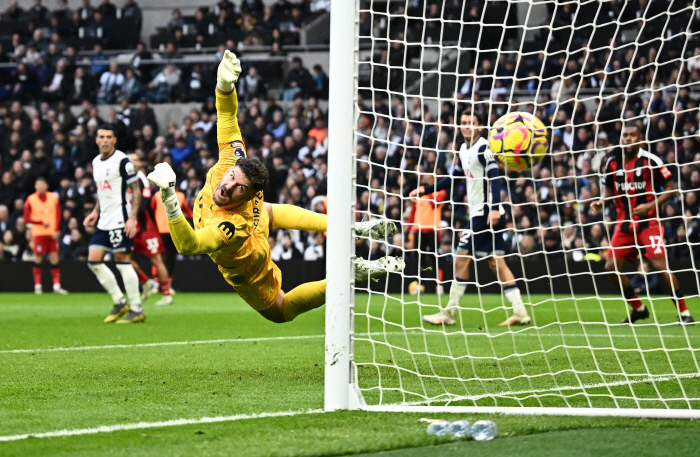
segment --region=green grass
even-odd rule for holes
[[[106,325],[101,322],[111,306],[105,294],[42,295],[2,294],[0,298],[0,393],[0,437],[122,424],[319,409],[323,407],[324,314],[321,309],[299,317],[292,323],[283,325],[268,323],[233,294],[179,294],[173,307],[155,307],[153,298],[146,303],[147,321],[144,325]],[[678,397],[700,398],[698,378],[591,388],[581,385],[613,383],[636,374],[659,373],[697,374],[698,328],[643,326],[632,329],[585,322],[617,322],[626,311],[621,301],[606,302],[604,311],[598,301],[551,301],[551,297],[536,297],[533,317],[541,330],[513,334],[495,325],[506,317],[500,297],[483,296],[484,312],[476,309],[463,311],[464,327],[431,333],[420,332],[420,314],[434,313],[437,296],[405,297],[407,304],[376,294],[357,296],[356,355],[360,384],[369,403],[419,401],[449,393],[473,398],[457,400],[453,404],[576,406],[635,406],[631,389],[644,407],[689,406]],[[693,455],[700,441],[696,422],[607,418],[539,417],[468,415],[470,420],[489,417],[499,425],[499,437],[488,444],[427,435],[420,417],[463,417],[450,414],[380,413],[349,411],[144,429],[56,438],[34,438],[0,443],[0,455],[175,455],[316,456],[391,451],[375,455],[536,455],[554,455],[574,448],[578,455],[624,455],[630,444],[654,435],[636,455]],[[211,340],[224,342],[41,352],[41,349]],[[673,308],[661,302],[654,305],[658,323],[673,322]],[[574,387],[565,391],[566,403],[558,392],[538,392],[559,386]],[[599,368],[609,376],[582,372]],[[9,353],[17,348],[37,351]],[[595,350],[576,348],[591,345]]]

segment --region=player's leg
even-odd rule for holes
[[[678,280],[676,276],[668,270],[667,260],[665,256],[659,256],[650,258],[648,258],[653,267],[661,276],[663,282],[670,294],[674,303],[678,310],[679,314],[678,325],[685,325],[692,324],[695,322],[688,309]]]
[[[614,286],[621,291],[625,299],[632,309],[631,313],[627,317],[620,322],[623,323],[633,323],[641,319],[649,318],[649,311],[640,300],[638,296],[632,287],[629,279],[626,275],[622,274],[624,263],[627,260],[634,262],[638,254],[638,250],[636,246],[636,240],[633,234],[619,232],[615,231],[611,240],[605,267]]]
[[[317,308],[321,306],[325,303],[326,291],[326,284],[327,280],[324,280],[306,283],[298,286],[287,293],[280,290],[273,305],[267,309],[258,311],[262,316],[271,321],[277,323],[281,323],[290,322],[299,315]]]
[[[56,244],[56,249],[51,251],[49,254],[49,258],[51,266],[51,272],[53,287],[54,292],[65,296],[68,292],[62,288],[61,283],[61,278],[59,264],[59,259],[57,243]],[[51,240],[55,242],[57,240]]]
[[[36,253],[35,256],[35,261],[34,265],[32,269],[34,284],[34,289],[36,294],[40,296],[43,292],[42,285],[42,271],[43,255]],[[38,241],[36,236],[34,239],[35,251],[38,251]]]
[[[531,320],[526,310],[521,296],[521,292],[517,285],[514,275],[508,266],[503,256],[491,256],[488,260],[489,266],[496,276],[499,281],[503,286],[504,294],[510,303],[513,309],[513,315],[498,326],[519,325],[527,325]]]
[[[176,260],[178,254],[177,249],[174,244],[171,234],[167,233],[160,234],[162,243],[165,250],[165,257],[164,262],[166,269],[168,273],[170,294],[174,294],[172,287],[172,282]]]
[[[129,311],[129,306],[117,283],[116,278],[111,270],[105,265],[103,261],[107,251],[94,246],[92,241],[88,253],[88,266],[105,290],[112,298],[114,305],[112,310],[105,320],[106,323],[114,322]]]
[[[116,323],[136,323],[145,321],[145,316],[142,309],[140,292],[139,291],[139,282],[137,273],[131,263],[131,254],[130,250],[125,252],[115,252],[114,255],[116,265],[122,277],[126,293],[129,300],[130,308],[128,314]]]
[[[327,229],[327,215],[314,212],[293,205],[264,203],[264,206],[268,213],[270,227],[311,231],[321,231],[325,232]],[[360,222],[356,224],[356,232],[357,236],[369,237],[375,239],[380,239],[392,236],[396,233],[396,227],[393,221],[382,219],[380,220],[365,222]]]
[[[159,253],[149,257],[152,264],[156,269],[159,282],[162,293],[162,298],[156,304],[157,306],[170,305],[173,300],[170,291],[170,279],[164,262],[160,253]]]

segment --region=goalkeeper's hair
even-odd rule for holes
[[[236,167],[240,168],[251,183],[252,188],[258,191],[262,190],[267,186],[269,179],[269,174],[267,169],[260,161],[247,157],[239,159],[236,163]]]

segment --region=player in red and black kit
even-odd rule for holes
[[[595,216],[608,200],[614,199],[616,210],[616,224],[605,269],[612,273],[611,278],[616,287],[620,288],[625,298],[632,308],[632,312],[620,323],[632,323],[649,317],[649,311],[640,300],[632,288],[629,279],[621,273],[625,261],[636,262],[638,256],[644,256],[659,273],[679,312],[679,325],[686,325],[694,323],[679,287],[678,280],[668,269],[662,229],[658,216],[658,209],[677,194],[677,187],[671,179],[672,174],[658,157],[640,148],[642,130],[636,125],[626,125],[623,130],[621,140],[623,153],[609,157],[603,170],[602,181],[604,188],[604,195],[602,199],[592,204],[591,209]]]
[[[156,268],[163,297],[155,305],[172,305],[172,297],[170,291],[170,281],[168,273],[161,255],[165,252],[158,228],[155,223],[155,217],[151,208],[151,199],[155,193],[152,191],[150,183],[141,169],[141,162],[136,154],[129,154],[129,158],[135,167],[142,194],[141,203],[137,212],[138,231],[134,239],[134,252],[148,257],[152,264]],[[131,262],[139,277],[139,281],[142,285],[142,300],[146,300],[157,288],[156,283],[148,277],[132,258]]]

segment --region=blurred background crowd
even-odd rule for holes
[[[617,147],[624,118],[640,124],[649,149],[669,166],[682,193],[661,210],[670,257],[685,258],[700,235],[697,219],[700,202],[697,89],[700,78],[700,16],[690,1],[646,1],[543,4],[542,24],[517,34],[518,14],[507,2],[413,1],[365,3],[359,16],[360,50],[357,139],[357,217],[385,216],[404,223],[390,244],[358,242],[357,255],[373,259],[405,248],[407,256],[416,255],[419,247],[449,258],[468,219],[463,174],[455,152],[463,142],[455,127],[465,107],[480,113],[488,124],[512,109],[532,112],[550,128],[550,155],[530,173],[506,172],[501,200],[506,207],[508,252],[526,254],[525,259],[571,256],[578,261],[588,254],[603,256],[609,239],[611,213],[592,217],[589,203],[600,195],[598,172],[606,156]],[[111,122],[117,129],[118,149],[139,154],[145,174],[158,162],[169,161],[178,172],[178,187],[192,203],[217,155],[214,91],[216,63],[226,48],[238,53],[245,67],[238,84],[239,120],[249,155],[267,164],[272,179],[264,194],[267,201],[294,204],[322,213],[326,208],[328,76],[322,65],[305,66],[305,58],[288,56],[284,47],[297,45],[305,24],[327,13],[328,2],[243,0],[235,3],[225,0],[187,16],[176,10],[147,41],[141,37],[141,9],[133,0],[117,7],[108,0],[71,10],[63,0],[52,11],[38,0],[27,10],[13,2],[3,11],[0,37],[0,255],[7,260],[31,259],[32,249],[21,212],[38,176],[45,176],[62,204],[61,255],[64,259],[85,259],[90,235],[82,227],[83,216],[93,207],[95,191],[90,162],[98,153],[94,142],[97,125]],[[325,237],[320,233],[272,232],[270,242],[274,259],[323,259]],[[435,221],[427,226],[415,218],[416,201],[407,194],[421,183],[431,183],[435,176],[454,175],[454,188],[447,201],[431,200]],[[446,54],[456,47],[457,78],[433,81],[439,67],[424,68],[432,53]],[[153,108],[167,102],[194,102],[192,110],[178,121],[163,125]],[[432,80],[437,90],[435,97],[418,97],[413,83],[428,87]],[[267,58],[257,61],[246,60],[246,49],[263,47]],[[491,32],[502,38],[500,43],[482,39]]]

